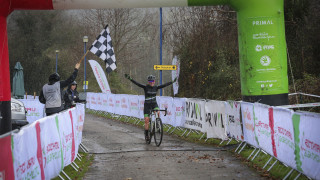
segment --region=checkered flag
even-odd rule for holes
[[[116,69],[116,61],[114,51],[112,44],[112,42],[108,25],[106,25],[106,26],[102,31],[89,49],[89,50],[100,58],[105,61],[106,65],[106,72],[109,73]]]

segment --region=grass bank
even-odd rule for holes
[[[94,155],[81,152],[79,152],[79,154],[81,157],[81,162],[77,157],[75,161],[74,161],[79,167],[78,171],[77,171],[70,165],[65,167],[63,171],[68,175],[71,179],[76,180],[82,179],[89,168],[92,164],[94,157]],[[60,176],[64,179],[68,179],[61,171]],[[57,177],[52,180],[61,180],[59,179],[61,178]]]

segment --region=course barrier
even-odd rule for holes
[[[0,137],[0,148],[1,146],[0,161],[0,179],[51,179],[57,176],[62,172],[64,167],[72,164],[77,157],[78,153],[78,149],[81,142],[83,126],[85,115],[85,106],[82,104],[77,104],[76,108],[69,109],[53,115],[39,119],[24,127],[19,131],[15,130]]]
[[[320,126],[320,114],[316,113],[302,112],[295,112],[292,110],[280,107],[274,107],[258,103],[254,103],[230,101],[220,101],[189,98],[177,98],[158,96],[157,99],[158,104],[161,109],[167,108],[168,112],[166,117],[161,111],[160,115],[165,125],[173,128],[172,132],[176,129],[186,129],[183,135],[188,135],[192,132],[203,133],[202,137],[222,139],[221,143],[224,141],[234,139],[242,142],[235,151],[241,150],[238,153],[247,145],[253,146],[254,150],[248,158],[252,157],[252,161],[260,152],[267,153],[272,157],[265,166],[274,158],[278,160],[267,170],[269,171],[274,165],[278,161],[307,176],[314,179],[320,179],[320,131],[317,130]],[[125,116],[129,118],[137,118],[137,122],[143,121],[143,108],[144,100],[143,96],[118,94],[87,93],[87,108],[92,110],[105,112],[112,114],[117,117]],[[292,169],[284,179],[286,179],[293,170]]]

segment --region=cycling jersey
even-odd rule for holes
[[[153,108],[158,108],[157,102],[156,100],[156,96],[158,89],[159,89],[163,88],[172,84],[174,82],[169,82],[159,86],[153,85],[155,86],[148,85],[150,84],[144,85],[143,85],[139,83],[132,79],[131,80],[132,82],[138,86],[144,89],[145,94],[145,98],[144,111],[145,116],[150,114],[150,110],[155,109]]]

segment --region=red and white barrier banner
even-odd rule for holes
[[[276,155],[275,143],[274,138],[274,125],[273,110],[270,106],[262,104],[256,103],[254,103],[254,117],[253,115],[255,126],[255,130],[256,138],[260,148],[261,148],[271,155],[274,156]]]
[[[102,110],[100,111],[106,111],[108,108],[108,95],[110,94],[103,94],[99,97],[102,99],[102,105],[100,109]]]
[[[187,128],[196,130],[200,130],[202,132],[206,132],[206,126],[205,128],[206,123],[205,114],[205,100],[197,99],[187,99],[186,102],[186,116],[185,123],[184,127]]]
[[[63,168],[75,160],[78,151],[78,147],[81,142],[84,117],[84,105],[78,103],[76,107],[60,113],[40,119],[33,123],[24,127],[18,132],[0,139],[1,152],[0,157],[1,162],[7,162],[5,163],[0,163],[0,167],[1,179],[51,179],[59,175],[59,174]]]
[[[40,103],[38,99],[19,99],[24,105],[26,109],[27,113],[26,116],[27,120],[29,123],[30,124],[39,119],[43,118],[45,115],[44,111],[45,105],[41,103]]]
[[[228,139],[226,132],[226,118],[225,107],[226,102],[222,101],[220,101],[210,100],[205,103],[206,129],[207,134],[207,138],[218,138],[224,140]]]
[[[129,102],[128,100],[130,95],[123,94],[122,96],[121,94],[120,103],[121,115],[128,116],[130,116]]]
[[[63,169],[65,165],[63,162],[63,147],[61,142],[60,133],[59,134],[61,124],[58,120],[58,116],[49,116],[38,121],[40,125],[41,150],[43,159],[43,165],[45,177],[47,179],[51,179],[57,176],[62,169],[63,171]]]
[[[139,96],[137,95],[130,95],[129,99],[130,115],[136,118],[140,118],[139,100]]]
[[[291,167],[295,169],[296,169],[295,158],[295,147],[294,132],[292,120],[293,111],[291,110],[281,108],[273,107],[274,130],[275,136],[274,135],[275,140],[275,144],[276,150],[273,154],[274,156],[282,162]]]
[[[74,123],[75,132],[76,144],[76,152],[78,152],[77,147],[78,149],[78,147],[82,141],[82,135],[84,123],[85,117],[85,105],[83,104],[77,104],[77,108],[75,108],[76,115],[75,116],[76,121]]]
[[[46,176],[45,177],[44,170],[44,161],[41,142],[41,131],[39,122],[35,122],[28,126],[22,128],[17,134],[13,134],[12,143],[12,155],[13,159],[14,175],[16,180],[29,179],[40,179],[44,180]],[[49,133],[46,135],[50,135]]]
[[[98,93],[96,97],[96,108],[99,110],[103,110],[103,102],[102,97],[106,94],[100,93]]]
[[[91,96],[93,96],[93,93],[89,92],[87,93],[86,94],[86,100],[87,104],[86,102],[86,108],[91,109],[92,109],[91,106]]]
[[[114,110],[115,104],[115,94],[108,94],[107,98],[108,96],[108,103],[107,110],[103,110],[109,112],[110,113],[114,113],[115,108]]]
[[[173,117],[175,122],[174,126],[177,127],[184,127],[185,123],[186,111],[186,98],[173,98],[173,105],[174,113]]]
[[[122,94],[115,94],[115,101],[114,105],[115,103],[114,109],[114,113],[119,115],[123,115],[123,113],[121,107],[121,100]]]
[[[320,179],[320,133],[319,129],[320,125],[320,115],[315,113],[294,113],[292,117],[294,130],[295,148],[295,157],[297,169],[298,170],[304,173],[310,177],[314,179]]]
[[[97,110],[97,100],[96,102],[97,95],[98,93],[87,93],[87,98],[88,96],[90,99],[91,100],[87,100],[87,104],[89,104],[90,108],[96,110]],[[88,95],[89,94],[89,97]]]
[[[255,134],[255,121],[254,108],[254,104],[245,102],[241,102],[241,110],[243,126],[244,141],[256,147],[260,147],[258,145],[258,141]]]
[[[160,117],[163,123],[166,124],[174,125],[175,123],[173,118],[173,114],[174,110],[172,105],[173,103],[173,99],[172,97],[162,96],[159,99],[159,107],[162,111],[163,110],[167,108],[167,112],[166,116],[164,116],[165,112],[160,112]]]
[[[244,141],[243,136],[241,124],[240,115],[240,109],[241,105],[240,102],[232,101],[227,101],[227,103],[225,103],[226,107],[225,114],[226,112],[226,131],[227,135],[229,138],[233,138],[237,140]]]
[[[14,174],[13,159],[11,145],[11,134],[7,136],[6,137],[0,138],[0,145],[1,149],[0,158],[0,180],[13,180],[15,179]]]

